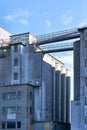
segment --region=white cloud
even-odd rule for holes
[[[83,22],[81,23],[80,23],[78,27],[82,27],[87,26],[87,23]]]
[[[45,21],[45,22],[48,27],[50,27],[51,26],[51,22],[48,20]]]
[[[4,16],[3,18],[8,21],[13,21],[14,19],[14,17],[10,15],[6,15],[8,16]]]
[[[24,10],[18,10],[17,12],[10,14],[7,15],[2,17],[2,19],[7,21],[14,22],[19,22],[24,25],[28,24],[28,20],[30,15],[29,11],[26,9]]]
[[[27,25],[28,24],[28,20],[24,19],[21,19],[19,22],[24,25]]]
[[[61,19],[63,24],[70,24],[71,23],[73,19],[72,14],[72,10],[68,10],[62,15]]]

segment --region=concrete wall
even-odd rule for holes
[[[68,114],[68,116],[70,116],[69,112],[67,113],[66,110],[69,110],[70,106],[69,101],[70,80],[68,80],[70,77],[67,77],[66,69],[63,63],[58,60],[50,55],[48,54],[44,54],[40,52],[37,53],[35,49],[35,45],[32,44],[32,36],[30,39],[30,33],[23,33],[25,34],[20,34],[11,36],[11,44],[10,48],[9,53],[5,58],[0,59],[1,64],[0,65],[1,78],[0,81],[9,82],[10,82],[10,85],[15,86],[11,89],[11,86],[8,87],[7,92],[9,88],[9,90],[15,90],[20,88],[24,90],[24,95],[21,95],[24,97],[23,101],[21,100],[19,104],[24,103],[22,104],[25,108],[25,109],[22,117],[24,121],[23,124],[23,130],[28,129],[29,129],[29,125],[31,127],[30,129],[32,130],[32,122],[33,124],[34,122],[33,127],[35,130],[39,128],[41,125],[42,130],[46,129],[47,130],[56,129],[54,125],[55,124],[54,122],[62,122],[63,124],[70,123],[70,118],[66,119],[66,114]],[[33,101],[28,100],[29,96],[29,92],[31,87],[24,86],[20,86],[24,84],[29,84],[34,87],[33,88]],[[29,108],[32,103],[33,105],[33,114],[29,116]],[[18,57],[18,66],[14,66],[14,59]],[[18,72],[18,79],[14,81],[14,72]],[[14,53],[14,46],[15,46],[18,45],[18,52]],[[51,124],[49,123],[49,128],[45,126],[46,122],[52,122]],[[1,91],[4,91],[4,88],[2,88]],[[39,122],[44,122],[40,124],[39,123]],[[60,127],[57,126],[59,130]],[[66,86],[67,84],[67,88],[66,90]],[[68,100],[65,99],[69,98],[68,99]],[[31,43],[30,41],[31,38]],[[3,74],[2,72],[3,69]],[[65,106],[67,105],[68,107]]]
[[[75,56],[74,54],[75,60],[74,64],[75,68],[75,87],[74,85],[75,93],[75,97],[74,95],[75,100],[72,103],[72,114],[71,118],[72,116],[72,122],[71,120],[72,126],[72,130],[86,130],[87,128],[87,123],[85,118],[87,118],[87,113],[84,112],[86,112],[85,110],[86,106],[85,101],[85,97],[87,96],[86,85],[86,81],[85,83],[87,76],[87,67],[86,63],[87,55],[87,28],[81,28],[83,29],[79,29],[80,35],[80,43],[79,41],[75,43],[74,49],[76,50],[74,52]]]
[[[21,130],[28,130],[30,125],[32,121],[32,115],[30,113],[30,106],[34,107],[33,106],[33,102],[30,98],[30,92],[33,92],[33,88],[29,85],[16,85],[14,86],[10,86],[0,87],[0,104],[2,104],[0,107],[0,122],[5,121],[6,124],[8,120],[9,121],[14,121],[12,120],[16,121],[14,122],[21,121]],[[14,114],[10,114],[12,115],[5,113],[7,114],[2,114],[2,107],[6,107],[6,109],[9,107],[16,107],[16,108],[16,110],[18,106],[19,107],[21,107],[21,113],[19,114],[18,115],[17,110],[16,111],[16,113]],[[13,100],[11,99],[7,100],[9,99],[3,100],[2,97],[2,93],[6,93],[6,94],[10,92],[16,92],[16,98]],[[21,96],[19,100],[17,97],[18,92],[19,92],[21,92]],[[0,128],[1,130],[1,126],[0,124]]]
[[[9,48],[6,52],[6,57],[0,58],[0,83],[1,85],[10,84],[11,82],[11,57]]]
[[[72,114],[71,119],[71,130],[82,130],[83,128],[81,126],[81,112],[80,114],[81,110],[81,108],[80,104],[81,106],[80,101],[72,101],[71,109],[72,107],[71,112],[71,116]]]
[[[80,41],[76,41],[74,44],[74,100],[80,100]]]

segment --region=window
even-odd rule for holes
[[[32,99],[32,92],[30,92],[30,99]]]
[[[14,59],[14,66],[18,66],[18,59]]]
[[[18,45],[15,45],[14,48],[14,52],[18,52]]]
[[[16,71],[14,74],[14,80],[18,80],[18,73]]]
[[[87,78],[85,78],[85,86],[87,86]]]
[[[17,94],[17,98],[20,99],[21,99],[21,94],[20,90]]]
[[[17,123],[17,128],[21,128],[21,122],[19,120]]]
[[[21,107],[19,105],[17,108],[17,113],[20,114],[21,114]]]
[[[87,40],[85,40],[85,48],[87,48]]]
[[[6,108],[7,107],[2,107],[2,114],[6,114],[7,113]]]
[[[7,94],[7,99],[16,99],[16,92],[10,92],[8,93]]]
[[[85,59],[85,67],[87,67],[87,59]]]
[[[87,105],[87,97],[85,97],[85,105]]]
[[[1,124],[2,125],[2,129],[5,129],[6,127],[6,122],[3,121]]]
[[[85,116],[85,124],[87,124],[87,116]]]
[[[2,93],[2,100],[6,100],[6,93]]]
[[[16,122],[14,121],[8,121],[7,124],[7,128],[16,128]]]
[[[32,114],[32,107],[30,107],[30,114]]]
[[[8,107],[7,109],[7,113],[10,114],[15,114],[16,112],[16,107]]]

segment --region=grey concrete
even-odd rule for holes
[[[76,41],[74,44],[74,100],[80,100],[80,41]]]
[[[65,67],[62,67],[61,70],[62,70],[61,73],[61,122],[64,123],[66,122],[66,71]]]
[[[74,61],[75,71],[74,83],[75,82],[74,88],[75,92],[74,101],[72,102],[72,106],[71,110],[72,110],[71,116],[72,114],[71,118],[72,116],[71,121],[72,124],[71,127],[72,125],[71,129],[74,130],[86,130],[87,128],[87,120],[86,122],[87,114],[86,112],[87,104],[85,104],[85,98],[87,97],[87,93],[86,88],[87,90],[86,86],[87,87],[86,81],[87,73],[87,67],[86,63],[87,55],[87,28],[82,28],[84,29],[79,29],[80,33],[80,42],[77,41],[75,44],[75,54],[74,52],[75,56],[74,54],[75,60],[74,59],[75,63]]]
[[[5,52],[6,56],[1,58],[0,59],[0,111],[0,122],[1,124],[4,120],[5,122],[5,127],[7,127],[7,125],[6,125],[8,121],[12,121],[14,120],[16,123],[16,127],[15,129],[17,130],[17,122],[20,121],[21,123],[21,130],[38,130],[36,129],[43,130],[57,130],[55,126],[56,122],[58,129],[63,127],[62,126],[62,125],[58,127],[58,122],[63,123],[64,127],[67,126],[66,114],[66,109],[68,110],[70,109],[66,107],[66,103],[69,103],[69,95],[68,94],[69,92],[70,82],[71,81],[67,80],[66,74],[67,76],[66,69],[63,63],[52,56],[48,54],[44,54],[41,52],[36,52],[36,48],[34,44],[32,44],[36,39],[34,36],[29,33],[24,33],[22,34],[12,35],[10,38],[10,44],[8,44],[9,48],[6,48]],[[16,113],[11,115],[12,116],[7,113],[6,112],[4,116],[1,109],[6,106],[6,110],[9,107],[14,107],[18,108],[18,106],[21,107],[21,114],[18,114],[16,109]],[[8,95],[9,92],[16,92],[16,96],[17,96],[18,92],[21,92],[21,99],[16,98],[10,100],[6,99],[2,99],[2,95],[4,94]],[[18,61],[18,65],[14,66],[14,60],[17,59]],[[14,52],[16,46],[18,47],[18,51]],[[66,92],[66,83],[68,84],[67,89],[68,89]],[[9,115],[10,116],[10,120],[8,119]],[[68,97],[68,101],[66,100]],[[68,116],[70,116],[69,114],[68,112]],[[39,47],[38,50],[40,51]],[[68,105],[67,107],[69,107],[69,104]],[[67,94],[68,96],[65,95]]]
[[[70,80],[71,72],[68,70],[66,70],[66,121],[67,123],[71,123],[71,108],[70,95],[70,88],[71,90],[70,85]]]

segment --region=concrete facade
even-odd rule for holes
[[[74,101],[72,101],[71,110],[72,110],[71,113],[72,117],[71,115],[71,125],[72,123],[71,128],[73,130],[87,130],[87,28],[81,28],[83,29],[79,29],[80,35],[80,41],[75,42],[74,45]]]
[[[0,65],[0,118],[0,130],[5,129],[7,130],[12,129],[18,130],[16,129],[25,130],[59,130],[66,129],[70,130],[70,70],[66,69],[63,63],[52,56],[48,54],[43,54],[40,49],[36,47],[32,42],[37,40],[36,39],[32,34],[28,33],[22,33],[24,34],[11,35],[10,37],[8,36],[10,40],[9,46],[1,51],[5,52],[5,56],[3,56],[1,52]],[[38,52],[35,50],[39,50]],[[4,45],[3,41],[2,42]]]

